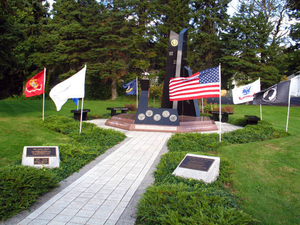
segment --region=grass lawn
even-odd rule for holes
[[[263,224],[300,224],[300,136],[299,132],[300,122],[300,107],[293,107],[290,111],[289,125],[288,130],[292,135],[287,137],[272,140],[264,142],[259,142],[221,147],[219,151],[221,159],[225,157],[233,163],[235,173],[233,175],[233,188],[236,195],[241,199],[240,203],[244,211],[252,215],[256,218],[262,221]],[[286,129],[287,113],[287,107],[277,107],[263,106],[263,119],[271,123],[278,128]],[[247,114],[255,115],[259,116],[259,106],[247,106],[235,105],[235,114],[231,117],[237,118]]]
[[[24,146],[31,146],[48,145],[58,145],[67,142],[68,137],[67,136],[50,130],[44,127],[37,125],[36,122],[42,120],[42,100],[0,100],[0,167],[13,164],[17,162],[21,162],[23,149]],[[106,117],[110,116],[110,111],[105,108],[109,107],[120,106],[122,107],[126,104],[136,103],[134,98],[122,98],[112,101],[102,101],[84,100],[84,108],[87,108],[91,110],[90,114],[95,116]],[[56,111],[55,105],[52,100],[45,100],[45,116],[54,115],[61,115],[73,117],[73,113],[69,112],[72,110],[77,108],[71,99],[64,105],[60,111]]]
[[[299,151],[300,137],[299,131],[300,123],[300,107],[292,107],[290,113],[289,128],[288,130],[292,135],[288,137],[262,142],[258,142],[220,147],[218,151],[219,157],[229,159],[234,166],[233,183],[232,191],[241,199],[240,203],[244,211],[259,219],[264,224],[300,224],[300,155]],[[50,130],[37,124],[36,122],[42,120],[42,100],[1,100],[0,105],[0,166],[10,165],[21,161],[23,147],[27,145],[58,145],[67,141],[67,136]],[[126,105],[135,103],[135,98],[122,98],[112,101],[100,101],[84,100],[84,109],[90,109],[91,111],[88,115],[107,117],[110,115],[110,111],[106,110],[107,107],[121,107]],[[270,122],[277,128],[286,129],[287,107],[271,107],[263,106],[263,120]],[[75,104],[70,100],[62,107],[61,111],[57,112],[52,100],[46,100],[45,109],[45,116],[52,115],[63,115],[73,117],[71,110],[75,109]],[[253,115],[260,116],[259,106],[234,105],[235,113],[229,116],[230,120],[235,119],[242,118],[246,115]]]

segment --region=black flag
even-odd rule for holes
[[[288,102],[289,97],[290,81],[287,81],[274,85],[271,87],[255,94],[253,100],[253,105],[286,105]]]

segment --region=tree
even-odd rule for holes
[[[6,97],[15,94],[20,94],[22,90],[22,84],[37,68],[33,63],[30,56],[37,51],[36,44],[39,40],[39,37],[42,31],[42,26],[47,23],[49,16],[47,12],[49,5],[42,0],[21,1],[5,0],[0,3],[1,9],[1,14],[0,18],[1,22],[0,28],[1,32],[1,58],[0,56],[1,73],[0,77],[1,81],[0,89],[2,90],[1,97]]]
[[[190,41],[189,45],[188,58],[189,65],[191,65],[194,70],[199,71],[216,66],[219,64],[221,42],[219,36],[220,33],[225,27],[229,18],[227,14],[228,2],[229,4],[230,0],[195,0],[191,2],[192,16],[191,23],[193,27],[189,33]]]
[[[283,26],[282,19],[286,10],[286,8],[282,1],[259,1],[249,0],[241,2],[239,12],[231,19],[227,30],[221,36],[223,44],[222,48],[223,56],[221,60],[225,68],[224,74],[229,78],[234,75],[234,79],[240,84],[248,83],[261,77],[262,88],[265,88],[277,83],[283,79],[282,75],[276,67],[276,60],[281,52],[280,42],[282,41],[283,35],[281,31]]]
[[[155,0],[151,2],[149,13],[150,18],[151,16],[152,21],[149,27],[151,36],[153,37],[152,41],[154,45],[154,50],[156,54],[154,61],[155,69],[159,71],[159,75],[162,81],[164,76],[166,64],[166,58],[168,46],[170,29],[171,30],[179,34],[184,28],[188,28],[190,27],[189,23],[191,14],[191,10],[189,6],[190,2],[189,0]]]

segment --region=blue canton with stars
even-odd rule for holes
[[[213,67],[215,68],[211,68],[200,72],[199,75],[199,82],[200,84],[213,83],[218,83],[219,81],[219,67]]]

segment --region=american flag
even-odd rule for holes
[[[170,101],[179,101],[203,98],[215,97],[219,97],[220,91],[219,68],[220,67],[215,67],[197,73],[189,77],[181,77],[171,78],[169,85],[169,91]]]

